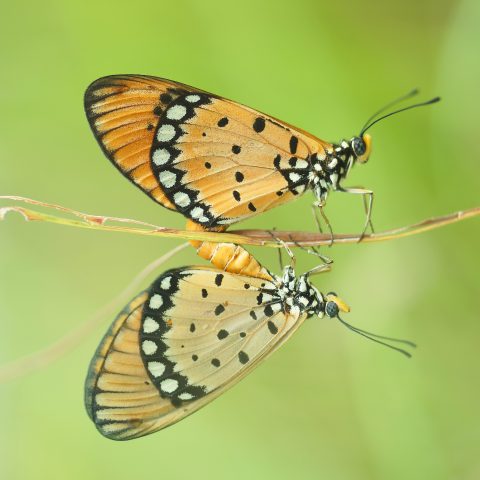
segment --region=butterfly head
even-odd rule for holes
[[[364,134],[361,136],[356,136],[352,138],[349,143],[352,155],[353,162],[366,163],[368,160],[371,153],[372,145],[372,140],[370,134]]]
[[[332,318],[336,318],[340,312],[346,313],[350,312],[350,308],[342,299],[338,297],[336,293],[330,292],[324,297],[325,299],[324,308],[324,312],[328,317]]]
[[[333,292],[331,292],[325,295],[320,292],[311,284],[308,273],[301,276],[296,280],[294,286],[291,282],[288,288],[292,297],[291,304],[293,309],[297,309],[301,312],[305,312],[310,316],[316,315],[321,318],[326,315],[330,318],[338,317],[339,312],[350,312],[349,306]]]

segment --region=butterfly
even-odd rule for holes
[[[335,143],[321,140],[301,129],[241,104],[184,84],[156,77],[137,75],[115,75],[98,79],[89,86],[85,94],[85,111],[94,135],[107,157],[131,181],[158,203],[185,216],[188,220],[188,228],[223,231],[230,225],[290,201],[309,190],[314,192],[317,206],[323,207],[331,190],[364,195],[367,214],[366,228],[370,223],[373,192],[362,188],[345,188],[340,185],[356,163],[366,163],[371,153],[372,139],[366,132],[376,122],[399,111],[434,102],[438,99],[407,107],[376,119],[386,108],[417,93],[413,92],[389,104],[370,118],[357,136]]]
[[[103,435],[114,440],[128,440],[158,431],[184,418],[210,402],[236,383],[288,340],[306,319],[313,316],[335,318],[350,330],[410,357],[410,353],[384,341],[399,342],[415,348],[412,342],[374,334],[349,324],[340,317],[340,312],[349,312],[350,308],[335,292],[321,293],[311,282],[311,276],[330,270],[330,264],[321,264],[297,278],[292,262],[279,277],[263,267],[245,270],[243,274],[208,267],[194,266],[171,269],[159,276],[148,289],[137,295],[117,317],[101,342],[90,364],[85,386],[85,404],[89,416]],[[239,246],[225,244],[221,254],[235,262]],[[247,258],[241,251],[239,258]]]
[[[106,437],[117,440],[128,440],[158,431],[186,417],[211,401],[240,380],[285,342],[309,316],[337,317],[340,311],[346,312],[350,309],[335,293],[321,294],[309,281],[310,272],[297,278],[291,265],[286,267],[281,277],[270,274],[269,279],[226,272],[210,267],[193,266],[169,270],[158,277],[147,290],[136,296],[118,316],[101,342],[90,365],[85,387],[85,402],[88,413],[99,431]]]

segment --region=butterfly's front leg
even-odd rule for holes
[[[261,265],[248,251],[241,246],[231,243],[204,242],[197,240],[193,240],[189,242],[196,249],[199,256],[207,260],[219,269],[227,272],[271,280],[272,278],[268,270]],[[190,220],[187,222],[186,229],[193,231],[206,231],[205,228]],[[227,227],[221,227],[215,231],[223,232]]]
[[[355,194],[361,194],[363,199],[364,208],[366,215],[366,219],[364,227],[358,241],[360,242],[363,238],[369,226],[372,233],[374,233],[374,230],[371,218],[373,205],[374,193],[372,190],[366,189],[362,187],[352,187],[346,188],[340,187],[336,190],[346,193]]]
[[[290,264],[294,269],[295,260],[296,262],[295,257],[293,253],[289,247],[280,239],[275,235],[275,228],[271,231],[269,230],[267,231],[270,235],[278,244],[282,245],[283,248],[277,248],[280,270],[283,271],[284,269],[284,265],[282,253],[283,249],[285,249],[290,258]],[[305,247],[300,247],[303,248]]]
[[[272,237],[282,248],[278,248],[280,267],[283,272],[284,268],[282,254],[282,250],[285,250],[290,259],[290,268],[295,271],[296,258],[293,252],[287,244],[286,242],[276,236],[273,231],[267,231]],[[290,237],[290,241],[297,246],[305,250],[305,248],[300,245]]]
[[[307,276],[312,276],[317,274],[324,273],[331,271],[331,265],[333,262],[331,259],[329,263],[325,263],[318,265],[305,273],[304,275]]]

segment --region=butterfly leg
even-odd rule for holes
[[[366,221],[362,235],[362,238],[365,233],[368,225],[370,228],[371,233],[375,233],[373,225],[371,218],[373,205],[374,196],[373,191],[369,191],[372,193],[368,193],[362,196],[365,214],[366,214]]]
[[[332,227],[324,211],[325,201],[317,201],[312,204],[312,210],[317,227],[320,233],[323,233],[321,226],[320,220],[317,212],[319,211],[330,233],[330,242],[329,246],[332,246],[334,242],[334,238],[333,231]]]
[[[284,269],[284,265],[282,253],[282,249],[277,249],[278,254],[278,258],[280,267],[280,270],[283,271]],[[274,234],[275,229],[274,227],[273,231],[268,230],[268,232],[274,240],[278,241],[277,237]]]
[[[306,247],[302,245],[297,242],[290,236],[289,235],[290,240],[295,246],[304,251],[308,254],[313,255],[321,259],[324,264],[329,264],[333,262],[329,257],[320,253],[318,248],[314,246],[308,247]]]
[[[278,244],[282,245],[283,248],[287,253],[290,259],[290,265],[294,270],[295,268],[296,258],[293,252],[287,244],[282,240],[274,235],[274,232],[270,231],[269,232],[269,233],[272,237]],[[279,247],[278,252],[279,250],[279,255],[282,271],[283,269],[282,249],[280,249]],[[295,243],[296,245],[296,242],[292,242]]]
[[[312,213],[318,230],[321,233],[323,233],[323,230],[321,226],[320,219],[318,218],[317,209],[319,206],[319,202],[314,202],[311,206]]]
[[[283,258],[282,255],[282,251],[281,249],[277,249],[278,253],[280,269],[282,272],[284,268]]]
[[[246,275],[271,280],[271,276],[267,269],[260,264],[249,252],[239,245],[228,243],[203,242],[198,240],[191,240],[190,244],[197,250],[197,254],[211,263],[217,268],[227,272]],[[186,229],[192,231],[206,231],[203,227],[189,220],[186,225]],[[223,232],[226,228],[222,228],[215,231]]]
[[[368,228],[370,227],[371,232],[374,233],[374,230],[371,218],[373,205],[374,193],[372,190],[365,189],[362,187],[353,187],[349,188],[339,188],[338,190],[346,193],[357,194],[361,194],[363,199],[364,208],[366,215],[366,219],[364,227],[358,241],[361,242]]]
[[[334,261],[330,261],[330,263],[325,263],[318,265],[310,270],[304,274],[310,276],[322,273],[329,272],[331,269],[331,264]]]

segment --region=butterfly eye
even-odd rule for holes
[[[331,301],[328,301],[325,308],[325,313],[330,317],[332,318],[337,316],[339,312],[339,310],[338,306],[335,302]]]
[[[354,153],[356,157],[359,157],[365,154],[367,147],[365,143],[362,138],[358,137],[354,137],[351,143],[352,148]]]

